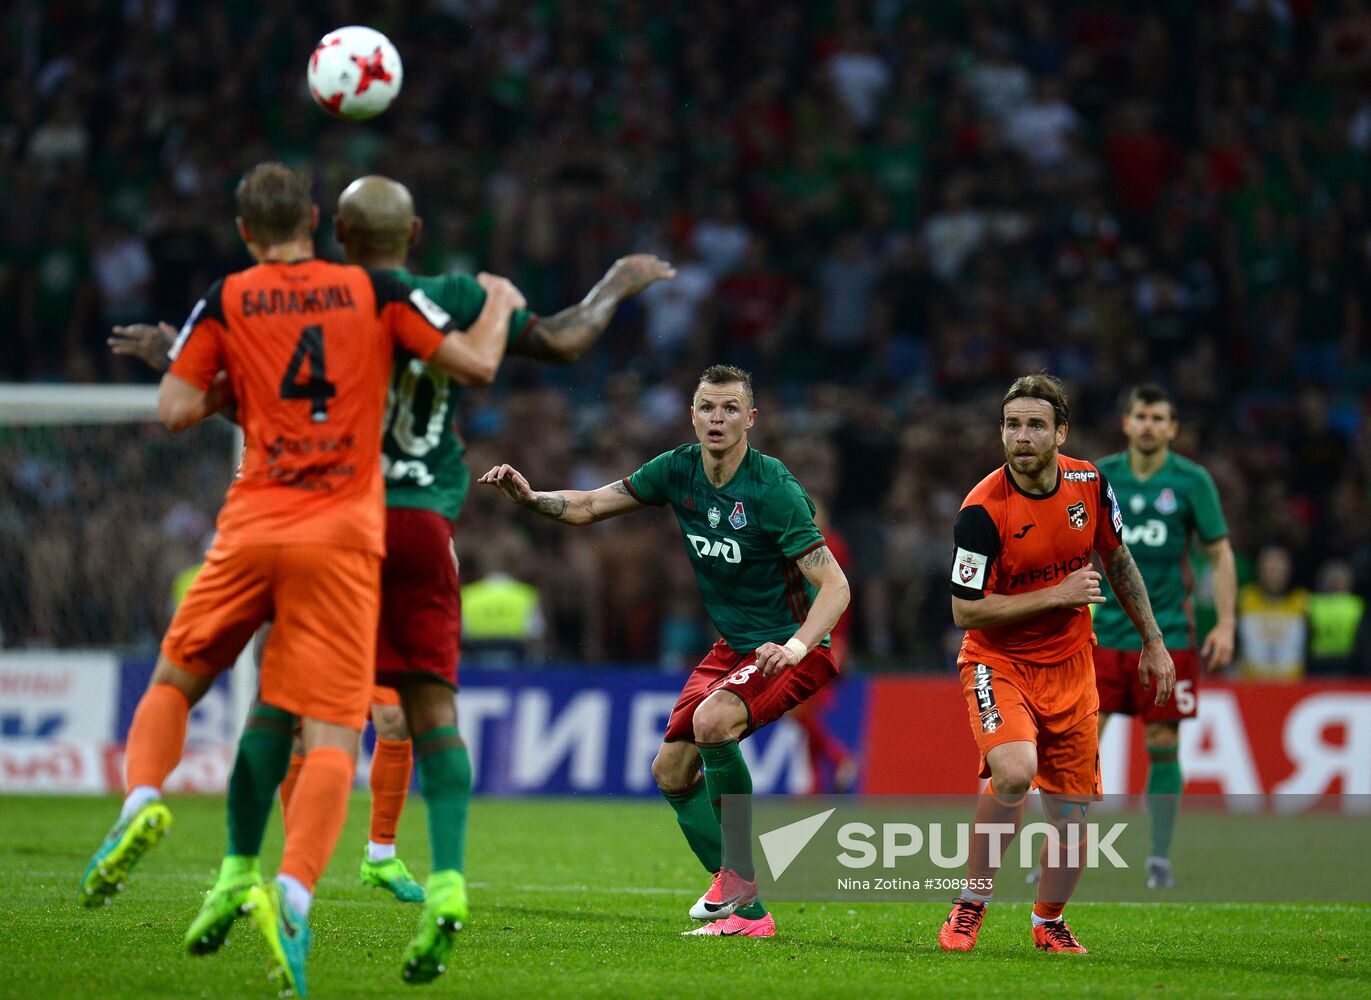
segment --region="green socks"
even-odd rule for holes
[[[254,858],[258,855],[278,789],[288,770],[295,727],[295,716],[278,708],[259,703],[251,709],[241,738],[228,784],[228,839],[227,854],[232,857]]]
[[[704,762],[705,784],[715,815],[721,819],[721,800],[724,795],[752,795],[752,780],[737,739],[713,744],[696,744]],[[751,849],[751,815],[749,807],[742,810],[730,810],[729,822],[722,828],[722,864],[748,879],[755,878]]]
[[[223,859],[216,886],[223,886],[232,885],[242,881],[261,881],[261,875],[259,861],[257,857],[235,855],[230,854]]]
[[[1151,818],[1151,857],[1168,858],[1175,825],[1183,782],[1177,747],[1173,746],[1165,747],[1149,745],[1150,768],[1146,788],[1147,803]]]
[[[712,874],[718,871],[722,864],[721,830],[718,818],[709,800],[705,780],[698,780],[695,785],[684,791],[662,791],[663,796],[676,813],[677,821],[691,849],[707,871]]]
[[[432,853],[431,870],[435,872],[451,869],[463,873],[467,820],[472,790],[472,768],[469,754],[455,727],[445,726],[436,728],[414,739],[419,786],[427,805],[429,833]]]

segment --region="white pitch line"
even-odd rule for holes
[[[1139,908],[1187,906],[1193,908],[1218,909],[1238,909],[1257,908],[1282,912],[1317,913],[1348,913],[1365,911],[1368,907],[1367,902],[1315,903],[1252,901],[1211,901],[1175,899],[1159,900],[1080,900],[1069,903],[1073,907],[1109,906]],[[477,882],[467,882],[469,888],[486,891],[540,893],[551,892],[596,895],[689,896],[696,894],[692,889],[651,886],[608,886],[584,884],[533,884]],[[807,905],[845,907],[858,906],[886,906],[904,903],[942,903],[940,899],[900,900],[830,900],[792,901]],[[189,881],[196,878],[182,873],[140,872],[136,877],[138,881]],[[25,871],[27,877],[38,878],[70,879],[71,871]],[[1031,900],[999,900],[1000,905],[1030,905]]]
[[[632,887],[603,886],[584,884],[544,885],[530,884],[511,884],[480,882],[467,883],[472,888],[503,891],[542,892],[583,892],[588,894],[639,895],[695,895],[692,889],[636,886]]]

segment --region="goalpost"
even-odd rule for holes
[[[225,421],[213,419],[174,436],[156,422],[156,385],[61,385],[0,383],[0,662],[35,664],[35,669],[66,662],[79,675],[85,654],[107,654],[112,669],[119,660],[152,660],[177,598],[201,560],[242,448],[241,430]],[[224,717],[214,727],[235,739],[257,690],[256,671],[249,648],[230,673],[227,703],[216,703]],[[32,683],[42,685],[42,673],[34,673]]]

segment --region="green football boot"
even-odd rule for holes
[[[204,955],[214,953],[222,947],[234,922],[248,912],[246,908],[250,891],[264,884],[256,857],[230,856],[224,859],[216,884],[209,892],[183,939],[184,948],[192,955]]]
[[[427,900],[418,930],[407,947],[403,957],[402,978],[410,984],[428,983],[445,971],[453,948],[453,938],[469,917],[465,881],[462,873],[450,869],[430,874],[427,885]]]
[[[273,881],[250,888],[244,907],[250,915],[254,924],[266,941],[275,967],[270,976],[278,980],[282,989],[292,991],[300,997],[307,996],[305,965],[312,943],[312,936],[306,918],[295,912],[286,900],[278,882]]]
[[[172,822],[171,812],[161,800],[152,800],[127,819],[116,823],[90,861],[82,875],[78,896],[81,905],[92,908],[111,903],[114,895],[124,887],[134,866],[148,850],[157,844],[168,831]]]
[[[360,871],[360,877],[363,884],[390,891],[401,902],[423,902],[426,898],[424,888],[415,880],[405,864],[400,858],[394,856],[383,861],[371,861],[364,856]]]

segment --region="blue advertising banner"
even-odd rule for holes
[[[502,671],[462,670],[458,708],[460,729],[472,755],[477,793],[504,795],[545,794],[656,795],[650,767],[686,674],[665,674],[651,668],[603,670],[564,667]],[[808,792],[811,788],[811,771],[806,734],[787,718],[749,738],[744,744],[757,792]],[[840,681],[821,695],[817,721],[838,741],[854,750],[862,745],[866,683],[858,678]],[[212,743],[232,731],[228,690],[222,678],[193,714],[187,744]],[[122,665],[115,739],[122,742],[153,665],[147,661],[126,661]],[[367,748],[374,741],[368,731]]]
[[[686,675],[642,670],[606,671],[566,668],[519,672],[463,671],[458,702],[460,728],[472,752],[478,792],[497,794],[547,794],[656,795],[650,769],[670,714]],[[757,792],[808,792],[812,783],[806,735],[792,720],[784,719],[743,742]],[[861,747],[866,683],[859,678],[840,681],[821,709],[821,721],[837,739],[850,748]]]

